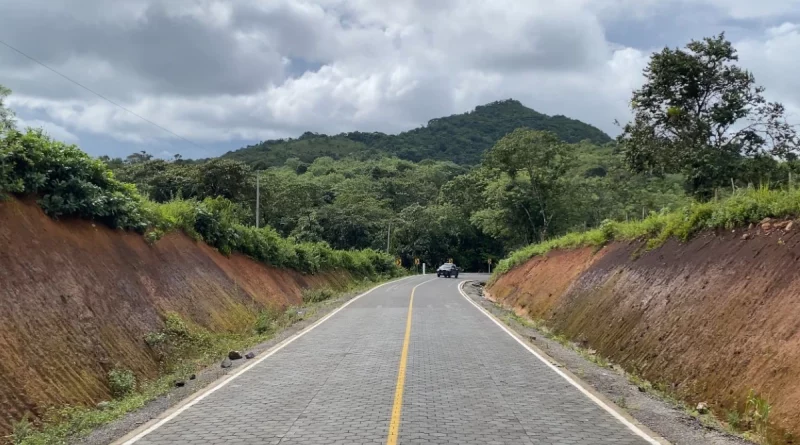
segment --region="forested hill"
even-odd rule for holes
[[[565,141],[573,143],[587,140],[600,144],[612,141],[609,136],[594,126],[563,116],[548,116],[526,107],[518,101],[510,99],[479,106],[471,112],[430,120],[428,125],[395,135],[380,133],[353,132],[330,136],[307,132],[297,139],[267,141],[227,153],[222,157],[245,162],[257,168],[263,168],[282,165],[288,158],[298,158],[301,162],[310,163],[321,156],[329,156],[335,159],[355,155],[389,154],[406,160],[419,161],[424,159],[447,160],[462,164],[478,164],[484,152],[491,148],[499,139],[518,128],[525,127],[537,130],[548,130],[554,132]]]

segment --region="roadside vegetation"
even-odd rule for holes
[[[602,245],[612,240],[646,239],[648,248],[658,247],[671,237],[686,240],[698,231],[746,226],[766,218],[790,218],[800,216],[800,195],[793,185],[800,166],[797,159],[800,143],[795,128],[786,121],[784,107],[779,103],[769,102],[763,97],[764,88],[756,84],[753,75],[736,64],[738,57],[731,43],[721,35],[689,43],[684,49],[665,49],[653,55],[644,72],[646,83],[632,94],[631,107],[634,119],[624,126],[617,142],[629,172],[680,175],[690,201],[682,205],[661,208],[633,220],[608,218],[591,230],[568,231],[563,236],[549,237],[546,206],[542,205],[543,222],[540,241],[517,250],[497,265],[495,278],[533,257],[555,249]],[[540,138],[527,141],[502,140],[488,155],[492,156],[505,145],[518,144],[537,148],[535,156],[550,152],[557,153],[555,165],[565,156],[555,141],[545,141]],[[528,159],[503,155],[518,169]],[[542,161],[533,161],[528,169],[541,171]],[[557,185],[557,179],[543,182]]]
[[[647,249],[652,249],[660,246],[672,237],[684,241],[703,230],[730,229],[746,227],[750,224],[758,224],[766,218],[774,218],[783,219],[800,217],[800,190],[794,189],[774,190],[764,186],[736,191],[726,198],[707,202],[694,202],[687,206],[674,211],[654,212],[642,220],[620,221],[605,220],[598,228],[580,232],[574,232],[540,243],[533,244],[513,252],[505,259],[499,262],[494,274],[495,278],[526,262],[533,257],[543,255],[552,250],[586,247],[600,247],[612,241],[622,241],[645,240]]]
[[[237,252],[270,265],[298,270],[307,273],[338,269],[349,271],[359,277],[374,277],[399,273],[392,257],[385,253],[369,249],[355,250],[335,250],[324,242],[300,241],[294,238],[281,236],[276,230],[268,226],[257,228],[247,224],[249,212],[247,206],[221,195],[187,199],[176,198],[162,203],[152,201],[140,194],[135,185],[119,181],[104,162],[92,158],[75,146],[55,141],[40,131],[30,130],[22,132],[12,128],[5,132],[0,144],[0,194],[11,194],[21,197],[36,197],[43,210],[53,218],[79,218],[93,220],[113,228],[140,232],[152,243],[171,231],[181,231],[216,248],[225,255]]]

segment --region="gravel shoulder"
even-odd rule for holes
[[[471,299],[501,320],[511,329],[549,356],[553,363],[569,371],[606,398],[612,401],[639,422],[674,445],[744,445],[753,443],[703,423],[700,419],[688,413],[684,409],[652,392],[640,390],[638,386],[630,382],[625,372],[615,365],[602,366],[587,359],[574,349],[546,337],[545,333],[519,321],[511,311],[485,298],[482,287],[476,281],[464,285],[464,290]]]
[[[86,437],[73,439],[69,445],[106,445],[121,438],[133,430],[154,419],[177,405],[186,399],[228,375],[234,373],[241,367],[250,364],[250,360],[241,359],[232,361],[232,367],[224,369],[219,366],[224,357],[220,357],[220,361],[196,373],[196,379],[186,381],[184,387],[174,388],[169,392],[151,401],[141,408],[95,430]],[[360,289],[329,300],[318,303],[309,308],[303,308],[304,313],[303,319],[282,330],[269,340],[247,349],[242,353],[253,352],[256,357],[306,328],[357,296],[370,289]]]

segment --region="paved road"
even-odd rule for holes
[[[380,288],[357,300],[298,339],[136,441],[137,445],[186,444],[547,444],[644,444],[648,443],[531,354],[458,292],[458,279],[434,279],[430,276],[409,278]],[[408,324],[409,303],[414,286],[412,317]]]

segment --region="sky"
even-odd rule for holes
[[[491,0],[114,0],[0,0],[0,40],[107,98],[168,130],[164,131],[93,94],[0,44],[0,83],[14,90],[8,102],[17,115],[18,125],[42,128],[55,138],[78,145],[92,155],[124,156],[143,150],[164,158],[180,153],[185,158],[211,157],[266,139],[296,137],[306,131],[330,134],[354,130],[396,133],[424,125],[429,119],[464,112],[491,101],[513,98],[538,111],[580,119],[614,135],[619,132],[613,121],[627,121],[631,91],[642,84],[642,71],[651,53],[725,31],[739,52],[741,65],[752,71],[770,99],[785,103],[792,124],[800,121],[800,0]]]

